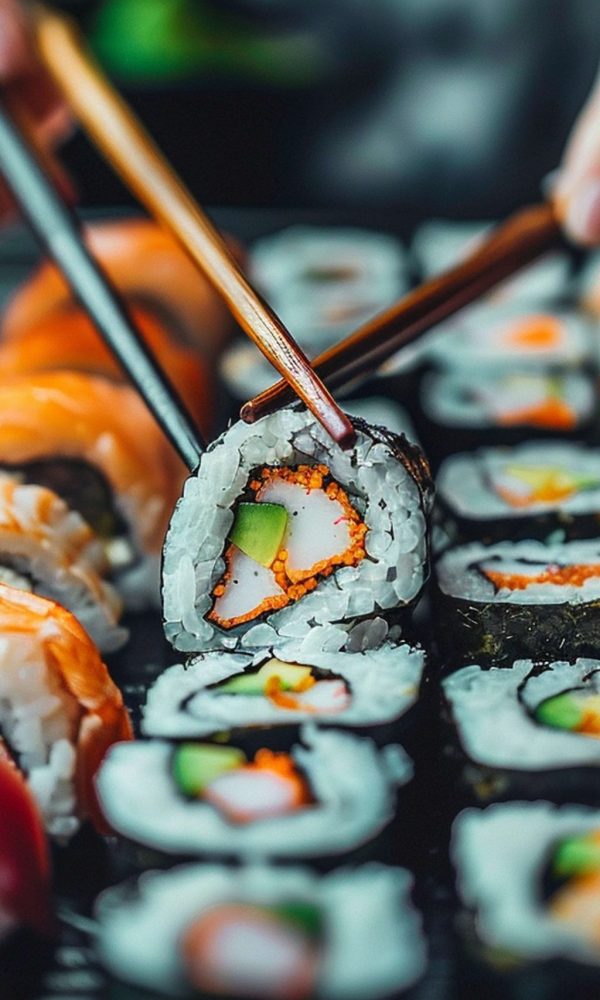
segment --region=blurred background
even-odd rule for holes
[[[71,0],[58,5],[78,18],[101,63],[126,95],[198,197],[205,204],[341,209],[369,217],[406,214],[416,218],[438,215],[454,218],[497,217],[536,195],[541,178],[556,165],[571,124],[593,81],[600,57],[600,3],[596,0]],[[83,206],[131,204],[127,194],[78,133],[68,144],[65,156],[79,182]]]

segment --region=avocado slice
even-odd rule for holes
[[[588,836],[568,838],[558,846],[553,862],[553,869],[556,875],[562,877],[578,876],[595,872],[600,869],[600,843]]]
[[[245,764],[247,759],[242,751],[233,747],[199,743],[184,743],[176,750],[173,761],[173,774],[176,784],[183,793],[190,796],[199,796],[212,781],[221,774]]]
[[[225,682],[218,688],[220,692],[230,694],[255,695],[262,695],[270,678],[276,675],[279,679],[281,691],[296,691],[302,682],[311,679],[311,667],[285,663],[274,657],[267,661],[256,672],[240,674]]]
[[[538,706],[535,712],[536,720],[546,726],[568,730],[575,730],[581,720],[582,710],[568,691],[547,699]]]
[[[288,521],[288,513],[283,505],[272,503],[261,503],[241,502],[238,506],[229,539],[235,545],[249,557],[266,567],[270,567],[279,552]]]

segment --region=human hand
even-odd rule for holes
[[[577,119],[568,141],[552,195],[557,212],[568,237],[576,243],[585,246],[600,244],[600,82],[599,78]]]
[[[26,13],[17,0],[0,0],[0,86],[12,110],[17,111],[30,128],[33,136],[42,150],[48,151],[70,134],[71,120],[67,107],[38,59]],[[16,214],[13,202],[5,186],[0,182],[0,223]],[[63,170],[53,163],[52,173],[64,196],[72,199],[73,191],[71,183]]]

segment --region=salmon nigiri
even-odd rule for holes
[[[84,630],[71,613],[49,600],[0,584],[0,732],[8,750],[23,773],[36,800],[48,832],[62,839],[70,837],[87,817],[102,829],[104,825],[94,790],[94,776],[108,748],[116,741],[132,739],[131,724],[119,690],[111,679],[98,651]]]
[[[103,540],[114,581],[126,602],[138,606],[157,600],[160,551],[169,516],[178,497],[185,470],[140,397],[131,387],[90,375],[56,371],[0,381],[0,469],[18,473],[23,482],[40,484],[54,491],[91,526]]]
[[[158,316],[166,320],[167,326],[183,340],[196,345],[212,357],[221,346],[231,324],[228,312],[221,299],[172,236],[154,221],[140,218],[120,220],[86,226],[85,233],[88,246],[111,280],[130,303],[148,306]],[[73,296],[63,277],[53,264],[45,261],[16,294],[7,308],[2,326],[2,338],[13,338],[59,308],[73,302]],[[230,240],[231,250],[239,256],[239,248]]]
[[[84,311],[74,303],[55,310],[0,344],[0,375],[4,377],[51,370],[83,371],[104,376],[117,381],[127,381],[125,374]],[[181,395],[206,436],[210,436],[213,410],[214,381],[210,367],[197,351],[171,337],[162,323],[146,308],[132,307],[131,314],[137,328]]]

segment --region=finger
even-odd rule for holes
[[[577,244],[590,245],[600,243],[600,83],[598,83],[581,113],[569,138],[552,197],[559,217],[568,236]]]

